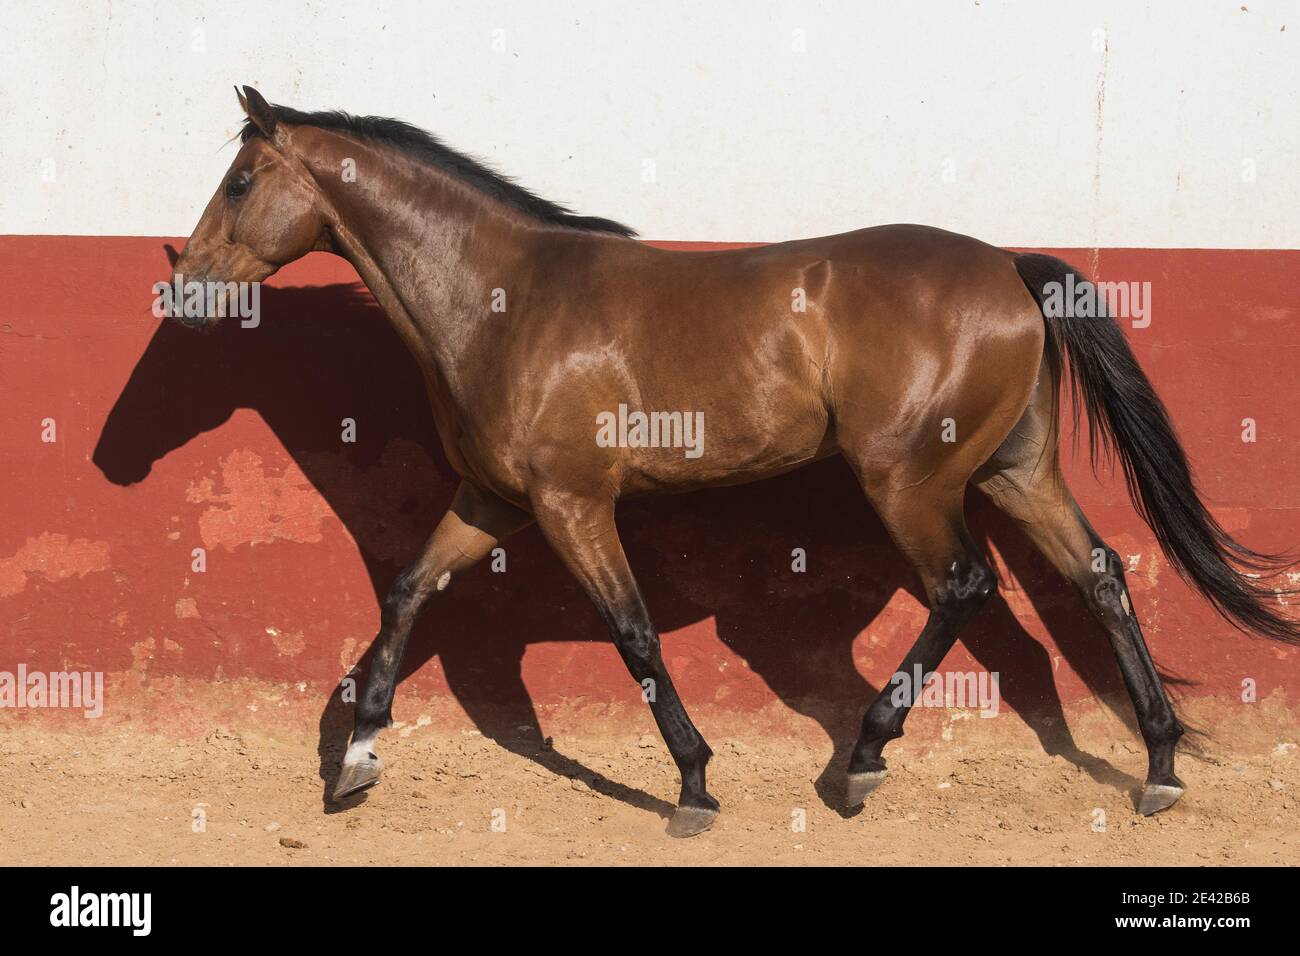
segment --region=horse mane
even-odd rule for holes
[[[400,120],[376,116],[359,116],[340,111],[305,112],[281,105],[271,105],[276,120],[292,125],[308,126],[344,133],[394,149],[422,163],[447,173],[488,196],[545,224],[586,231],[634,237],[637,233],[626,225],[604,218],[577,215],[564,206],[542,198],[476,159],[450,148],[429,132]],[[251,120],[246,119],[239,140],[244,143],[261,132]]]

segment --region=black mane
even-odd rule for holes
[[[444,171],[493,198],[543,223],[575,229],[633,237],[637,233],[625,225],[603,218],[576,215],[565,207],[538,196],[471,157],[451,149],[433,135],[401,120],[374,116],[355,116],[342,111],[302,112],[286,106],[272,105],[272,109],[278,121],[293,125],[303,125],[340,132],[393,148],[421,162]],[[246,120],[240,136],[241,143],[261,133],[251,120]]]

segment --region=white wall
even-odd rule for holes
[[[1085,4],[1022,0],[951,0],[929,3],[763,3],[740,0],[331,4],[309,0],[226,0],[214,3],[3,0],[0,11],[0,233],[187,235],[235,150],[225,145],[241,118],[231,86],[252,83],[275,103],[397,116],[430,128],[453,145],[490,160],[537,191],[586,213],[622,218],[651,239],[769,240],[844,230],[889,221],[925,221],[1007,245],[1300,247],[1300,2],[1107,0]],[[654,162],[654,182],[643,180],[645,161]]]

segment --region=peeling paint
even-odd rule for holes
[[[1211,509],[1213,515],[1223,528],[1231,534],[1237,535],[1250,530],[1252,514],[1250,509],[1238,506],[1217,506]]]
[[[27,539],[24,545],[8,558],[0,559],[0,597],[14,596],[25,590],[30,575],[37,574],[52,582],[63,580],[73,576],[82,577],[90,573],[107,570],[111,567],[108,542],[83,539],[69,539],[68,535],[46,532],[36,537]]]
[[[131,670],[135,672],[140,676],[144,676],[149,664],[152,660],[157,647],[156,641],[152,638],[132,644],[130,648],[132,659],[132,665]]]
[[[221,460],[221,490],[217,490],[217,481],[210,477],[191,484],[186,493],[187,502],[210,505],[199,518],[200,538],[209,550],[220,548],[231,550],[241,545],[265,544],[280,540],[302,543],[321,542],[323,521],[334,517],[329,507],[296,464],[290,464],[278,475],[268,474],[259,455],[243,448]]]
[[[349,637],[344,640],[338,659],[340,667],[346,672],[350,672],[356,663],[355,657],[357,645],[356,639]]]
[[[418,729],[428,726],[432,723],[432,718],[427,715],[420,715],[414,725],[401,728],[400,735],[403,737],[409,737]],[[397,726],[395,722],[394,726]]]
[[[300,631],[285,633],[274,627],[264,628],[280,656],[296,656],[304,650],[306,643],[303,633]]]

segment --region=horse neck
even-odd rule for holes
[[[421,365],[431,385],[453,398],[463,391],[464,377],[484,363],[478,353],[499,337],[480,334],[491,318],[494,290],[507,288],[529,267],[543,233],[515,212],[446,173],[371,144],[348,140],[346,156],[356,159],[357,182],[345,182],[339,174],[339,156],[326,156],[309,166],[334,211],[333,235],[337,252],[352,263]]]

